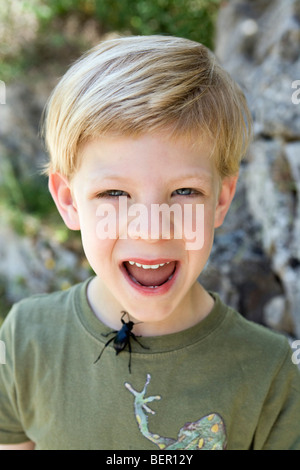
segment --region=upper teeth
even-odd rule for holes
[[[163,263],[159,264],[152,264],[147,265],[138,263],[133,261],[129,261],[129,264],[132,265],[136,265],[138,267],[142,267],[144,269],[158,269],[160,267],[164,266],[165,264],[169,264],[170,262]]]

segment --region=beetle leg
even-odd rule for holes
[[[97,359],[95,360],[94,364],[99,361],[105,349],[115,338],[114,336],[113,338],[112,338],[106,342]]]
[[[106,337],[110,335],[111,334],[116,334],[119,332],[117,330],[113,330],[107,333],[106,334],[102,333],[102,336]]]
[[[129,372],[131,375],[131,349],[130,338],[128,342],[129,356],[129,362],[128,364]]]
[[[127,312],[123,310],[123,311],[120,312],[123,313],[122,318],[121,316],[121,321],[123,325],[127,323],[123,320],[123,319],[126,314],[127,314],[128,318],[128,320],[130,320],[128,312]]]
[[[131,332],[130,334],[133,339],[143,348],[146,349],[150,349],[150,348],[145,346],[141,343],[140,342],[137,338],[135,334]]]

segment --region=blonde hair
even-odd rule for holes
[[[72,177],[79,163],[77,158],[79,145],[92,139],[106,134],[130,136],[134,136],[168,130],[172,136],[187,136],[194,139],[207,135],[213,143],[217,169],[222,177],[232,175],[238,172],[240,161],[247,148],[251,132],[251,118],[244,95],[238,86],[229,75],[217,62],[213,54],[203,45],[187,39],[164,36],[130,36],[104,41],[89,51],[73,64],[60,81],[52,93],[44,110],[43,123],[43,133],[50,160],[46,169],[47,173],[58,171],[65,176]]]

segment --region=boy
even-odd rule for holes
[[[250,116],[243,94],[206,48],[197,43],[178,38],[153,36],[115,39],[100,44],[75,63],[58,84],[49,100],[45,116],[45,137],[50,157],[47,169],[50,192],[65,223],[72,230],[81,230],[83,249],[96,275],[67,291],[33,297],[15,305],[4,323],[0,337],[6,346],[6,363],[0,367],[0,441],[5,449],[196,449],[300,449],[300,378],[287,342],[282,336],[250,322],[222,303],[217,294],[207,292],[197,280],[209,257],[215,228],[221,226],[234,195],[240,159],[247,148],[250,132]]]

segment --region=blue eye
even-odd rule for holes
[[[188,196],[194,194],[195,194],[198,192],[190,188],[180,188],[175,191],[176,194],[182,196]]]
[[[98,198],[117,198],[123,196],[128,196],[128,193],[124,191],[120,190],[108,190],[98,194],[97,197]]]

